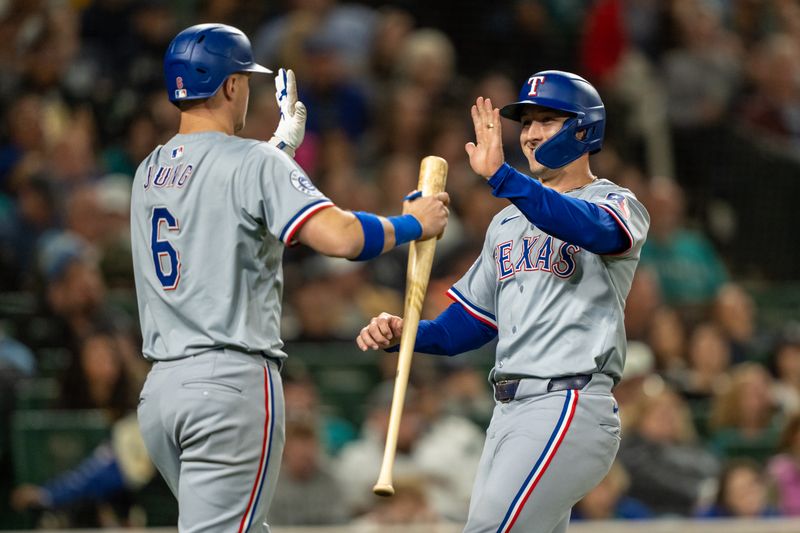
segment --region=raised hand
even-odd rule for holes
[[[307,111],[303,103],[298,100],[296,82],[294,72],[290,69],[286,70],[281,68],[275,78],[276,94],[276,100],[280,109],[280,121],[270,143],[282,149],[293,156],[295,151],[302,143],[305,131]]]
[[[475,131],[476,143],[468,142],[465,146],[473,171],[487,179],[493,175],[504,162],[504,156],[502,144],[502,131],[499,113],[499,109],[493,108],[490,98],[477,97],[476,104],[471,107],[471,114]]]

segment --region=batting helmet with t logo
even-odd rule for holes
[[[200,24],[188,28],[180,32],[172,41],[167,49],[164,61],[164,70],[169,100],[176,105],[181,101],[192,100],[211,97],[216,93],[229,75],[239,72],[250,72],[271,73],[272,71],[254,61],[250,42],[243,32],[234,27],[222,24]]]
[[[550,70],[537,73],[529,77],[519,93],[519,101],[505,106],[500,111],[501,116],[519,122],[525,106],[532,105],[559,110],[573,115],[565,121],[560,131],[536,149],[535,157],[538,162],[549,168],[560,168],[572,162],[585,153],[593,154],[601,150],[604,135],[605,121],[605,107],[596,89],[585,79],[572,73],[554,70]],[[586,132],[581,139],[578,132]]]

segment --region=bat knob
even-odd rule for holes
[[[393,486],[390,484],[379,484],[374,485],[373,490],[374,494],[384,497],[389,497],[393,496],[395,492]]]

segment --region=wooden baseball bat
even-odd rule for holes
[[[396,451],[399,428],[409,376],[410,369],[423,301],[427,290],[437,239],[433,238],[422,241],[415,241],[410,244],[406,283],[404,316],[397,370],[383,459],[378,479],[373,489],[374,494],[381,496],[392,496],[394,492],[392,481],[392,474]],[[421,162],[418,187],[425,197],[445,190],[448,165],[444,159],[434,156],[427,156]]]

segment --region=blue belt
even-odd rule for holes
[[[553,392],[567,390],[579,390],[586,386],[590,381],[592,377],[591,375],[575,375],[550,379],[547,386],[547,392]],[[494,396],[496,400],[502,403],[507,403],[514,399],[519,385],[523,378],[518,379],[506,379],[498,381],[494,383]]]

